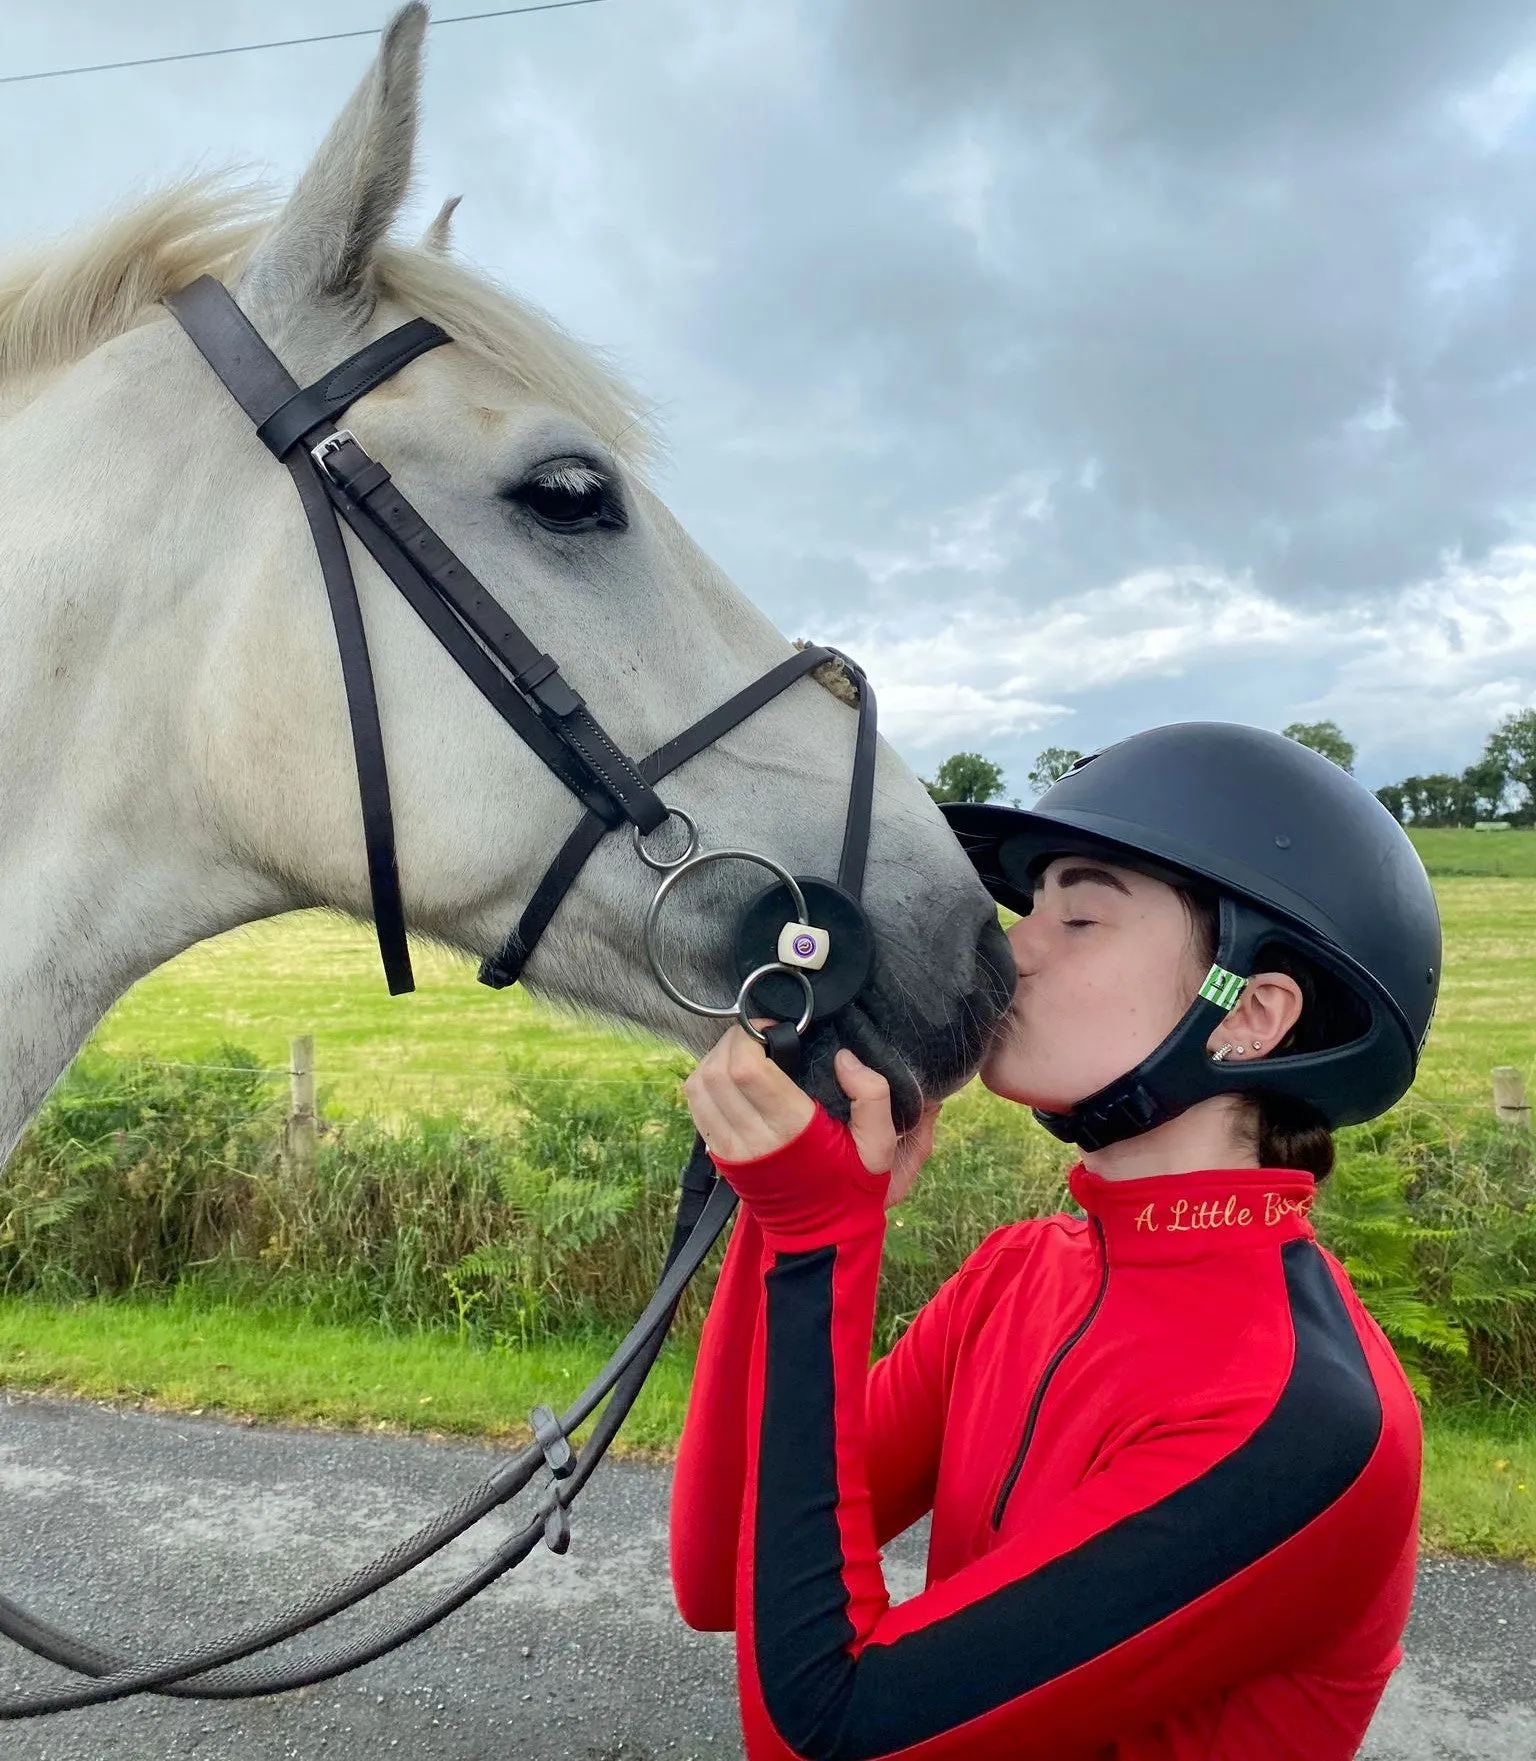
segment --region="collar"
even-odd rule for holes
[[[1295,1238],[1316,1239],[1308,1216],[1315,1198],[1316,1179],[1310,1173],[1288,1169],[1215,1170],[1115,1181],[1095,1175],[1078,1163],[1068,1175],[1069,1190],[1085,1212],[1101,1226],[1110,1262],[1147,1264],[1201,1258],[1261,1247],[1274,1247]]]

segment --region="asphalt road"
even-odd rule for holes
[[[3,1761],[389,1761],[393,1755],[431,1761],[666,1761],[739,1755],[729,1638],[689,1633],[674,1613],[666,1580],[665,1469],[607,1466],[582,1502],[572,1553],[560,1560],[540,1550],[527,1564],[424,1639],[352,1676],[294,1696],[227,1706],[145,1700],[0,1729]],[[339,1574],[410,1530],[487,1471],[486,1450],[387,1437],[237,1427],[42,1400],[6,1400],[0,1408],[0,1588],[36,1611],[134,1652],[167,1649],[245,1624],[310,1584]],[[1458,1561],[1424,1566],[1405,1662],[1391,1685],[1363,1754],[1375,1761],[1536,1761],[1536,1573]],[[911,1535],[891,1549],[887,1569],[898,1596],[921,1584],[921,1538]],[[58,1671],[4,1647],[6,1689],[58,1680]],[[462,1546],[416,1575],[440,1586],[470,1557]]]

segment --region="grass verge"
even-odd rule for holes
[[[240,1420],[526,1441],[526,1415],[536,1402],[563,1408],[598,1369],[616,1341],[595,1337],[542,1342],[514,1351],[470,1345],[448,1333],[421,1331],[392,1335],[377,1328],[322,1323],[277,1311],[191,1303],[100,1302],[54,1305],[9,1298],[0,1303],[0,1387]],[[674,1447],[685,1414],[692,1351],[668,1349],[657,1364],[615,1447],[615,1454],[664,1454]]]
[[[1427,1549],[1510,1560],[1536,1566],[1536,1409],[1497,1410],[1474,1407],[1454,1407],[1425,1413],[1424,1494],[1420,1530]]]
[[[183,1299],[165,1303],[107,1302],[55,1305],[12,1299],[0,1302],[0,1386],[239,1419],[515,1440],[527,1437],[524,1415],[540,1399],[558,1406],[577,1393],[612,1345],[608,1339],[561,1340],[514,1351],[484,1348],[445,1333],[415,1332],[396,1335],[233,1306],[203,1308]],[[1431,1407],[1426,1414],[1423,1540],[1432,1549],[1536,1564],[1536,1412],[1531,1411]],[[692,1354],[681,1346],[664,1354],[616,1447],[616,1453],[666,1455],[676,1443],[686,1405]]]

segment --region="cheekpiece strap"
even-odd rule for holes
[[[399,876],[387,766],[367,638],[350,561],[330,507],[329,492],[309,451],[292,451],[284,461],[294,480],[317,551],[340,656],[360,796],[371,905],[385,975],[391,995],[414,990]],[[164,301],[237,404],[259,425],[303,393],[221,282],[205,275]]]

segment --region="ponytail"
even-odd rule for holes
[[[1336,1156],[1333,1134],[1318,1114],[1304,1104],[1261,1093],[1252,1104],[1257,1113],[1259,1166],[1266,1168],[1289,1168],[1310,1172],[1320,1182],[1333,1172]]]

